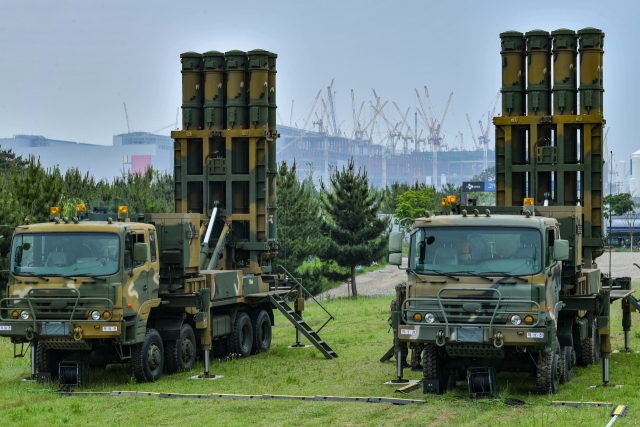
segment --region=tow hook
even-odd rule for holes
[[[34,331],[33,327],[29,326],[31,327],[26,328],[25,333],[26,339],[29,341],[33,340],[34,336]]]
[[[494,334],[494,341],[493,343],[496,348],[501,348],[504,344],[503,338],[503,334],[499,331]]]
[[[435,341],[438,346],[442,347],[445,345],[445,341],[444,332],[442,331],[438,331],[435,338],[437,339]]]
[[[77,326],[74,330],[74,340],[79,341],[82,339],[82,328],[79,326]]]

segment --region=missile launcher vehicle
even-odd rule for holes
[[[60,208],[52,207],[48,223],[32,224],[27,220],[14,231],[10,260],[10,273],[6,297],[0,301],[0,336],[10,337],[19,356],[31,347],[32,375],[40,373],[72,385],[86,384],[88,368],[114,363],[131,363],[133,374],[141,382],[158,380],[164,372],[188,371],[194,366],[197,352],[204,351],[205,376],[209,375],[209,352],[219,359],[232,355],[243,357],[270,350],[275,307],[295,326],[299,345],[301,333],[329,359],[338,356],[303,320],[305,288],[284,275],[273,272],[272,262],[277,255],[276,226],[276,189],[275,66],[277,55],[260,49],[247,53],[239,51],[182,54],[183,98],[183,130],[173,131],[175,163],[175,213],[130,213],[125,205],[116,213],[87,213],[85,205],[78,205],[75,218],[60,218]],[[289,307],[285,299],[294,299],[294,307]]]
[[[539,29],[524,34],[513,31],[502,33],[502,115],[493,119],[496,129],[496,206],[479,207],[451,196],[441,201],[440,211],[415,220],[411,226],[406,285],[399,285],[392,315],[394,347],[383,359],[396,355],[398,379],[403,379],[404,357],[409,349],[421,355],[425,391],[440,392],[466,376],[472,397],[495,394],[496,371],[533,372],[539,394],[557,393],[560,383],[571,381],[573,366],[596,364],[603,359],[603,382],[609,383],[610,335],[610,302],[622,299],[626,349],[631,322],[630,313],[638,304],[630,289],[630,278],[607,278],[597,266],[596,259],[604,253],[603,196],[603,144],[602,63],[604,32],[588,27],[577,33],[563,28],[550,34]],[[391,264],[401,265],[402,235],[392,232],[389,245]]]

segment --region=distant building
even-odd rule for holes
[[[159,135],[142,132],[136,132],[113,136],[113,145],[99,145],[49,139],[42,136],[28,135],[16,135],[12,138],[0,138],[0,146],[4,149],[12,149],[16,154],[26,159],[32,155],[39,159],[44,168],[59,166],[63,174],[70,168],[78,168],[84,175],[87,171],[98,180],[103,179],[111,180],[115,177],[129,171],[136,172],[143,172],[147,166],[151,166],[155,169],[173,174],[174,163],[173,148],[173,140],[168,136]]]

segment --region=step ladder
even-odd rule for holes
[[[277,308],[296,328],[300,332],[328,359],[338,358],[338,354],[324,341],[319,336],[302,318],[302,317],[295,312],[286,302],[286,301],[276,294],[270,294],[269,296],[273,306]]]

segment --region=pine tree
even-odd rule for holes
[[[325,254],[325,258],[334,260],[341,266],[350,268],[351,276],[352,296],[357,296],[355,269],[357,265],[370,265],[373,261],[377,261],[386,254],[387,242],[383,235],[389,229],[389,218],[381,219],[377,216],[381,207],[381,199],[371,192],[369,181],[366,171],[359,170],[356,174],[354,159],[350,159],[347,169],[343,168],[341,172],[335,169],[331,171],[329,178],[331,186],[327,186],[321,181],[322,197],[322,204],[326,217],[321,226],[323,233],[329,237],[329,246]]]
[[[277,266],[282,265],[290,272],[300,274],[299,268],[311,256],[317,256],[326,250],[327,243],[320,233],[320,225],[321,221],[319,201],[312,198],[311,190],[299,181],[296,174],[297,167],[295,162],[290,168],[286,162],[282,162],[278,170],[277,179],[277,229],[279,245],[278,258],[275,263]]]
[[[62,199],[63,189],[63,180],[58,167],[46,170],[42,167],[39,159],[36,161],[34,157],[30,157],[28,165],[24,171],[18,171],[16,167],[13,167],[11,182],[15,197],[23,207],[24,214],[33,222],[47,222],[49,218],[50,207],[59,206]]]

